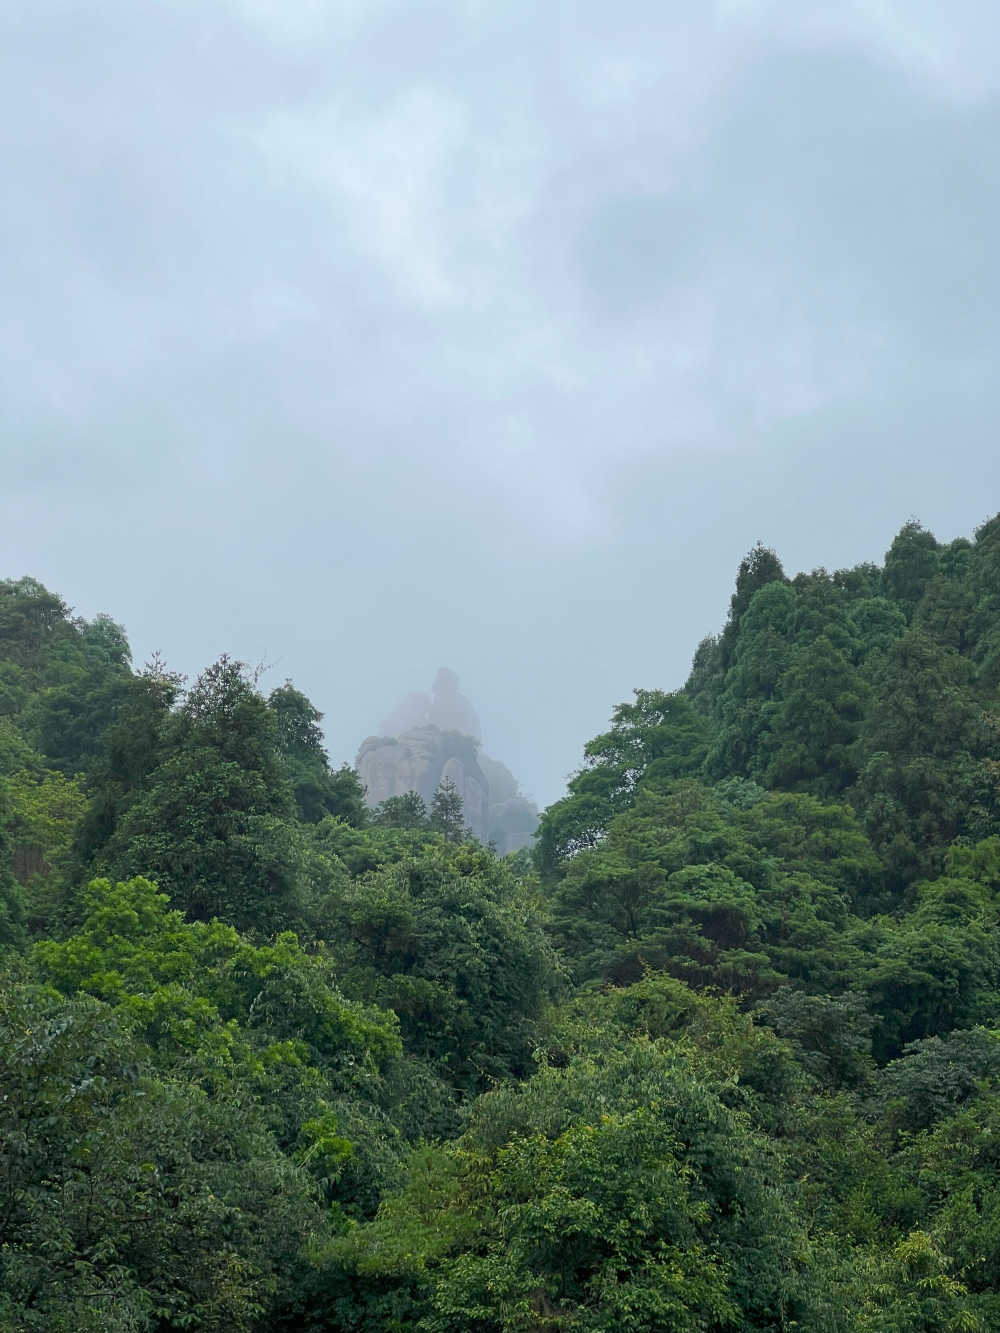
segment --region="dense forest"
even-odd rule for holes
[[[468,835],[456,791],[396,796],[369,810],[356,771],[328,762],[317,709],[290,681],[266,693],[245,665],[225,657],[188,683],[158,659],[136,670],[124,630],[107,615],[87,622],[32,578],[0,583],[0,1326],[11,1333],[680,1333],[802,1329],[812,1333],[986,1333],[1000,1326],[1000,516],[947,545],[909,521],[878,565],[789,575],[762,544],[743,559],[723,630],[700,645],[682,690],[638,689],[586,748],[566,795],[544,813],[535,847],[504,856]]]

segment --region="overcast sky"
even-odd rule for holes
[[[721,626],[739,559],[758,538],[776,547],[788,571],[877,559],[910,515],[950,540],[1000,508],[1000,31],[995,0],[614,0],[167,0],[9,0],[0,6],[0,574],[34,574],[88,617],[104,609],[127,626],[138,663],[160,648],[169,664],[192,675],[222,652],[273,664],[265,686],[291,677],[324,712],[331,758],[347,761],[402,692],[427,687],[438,665],[452,665],[483,718],[486,745],[542,804],[558,797],[586,742],[635,686],[679,687],[699,638]]]

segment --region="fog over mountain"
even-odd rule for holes
[[[692,645],[722,622],[738,561],[759,537],[779,551],[786,570],[880,559],[908,512],[947,541],[996,510],[1000,189],[992,165],[1000,123],[1000,28],[986,0],[770,4],[769,0],[562,5],[234,0],[135,7],[116,0],[37,0],[1,9],[0,402],[0,574],[33,574],[91,616],[104,609],[127,626],[139,662],[156,649],[190,675],[224,651],[271,667],[266,686],[290,676],[323,711],[332,759],[350,761],[389,704],[449,662],[481,713],[484,740],[541,805],[559,796],[588,738],[635,686],[677,687],[687,675]]]
[[[369,808],[387,800],[417,794],[429,809],[437,792],[450,784],[461,803],[465,827],[480,841],[490,844],[502,855],[532,844],[538,822],[538,809],[520,790],[519,781],[502,762],[481,748],[482,734],[479,718],[474,706],[459,689],[459,678],[453,670],[443,666],[436,674],[429,693],[409,691],[380,723],[378,735],[365,738],[354,761]]]

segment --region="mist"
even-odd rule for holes
[[[589,739],[633,688],[682,685],[698,640],[722,624],[738,560],[758,538],[775,547],[788,571],[877,560],[911,514],[944,539],[967,533],[997,507],[1000,189],[992,163],[1000,127],[1000,33],[991,4],[761,3],[506,4],[175,0],[168,7],[41,0],[0,11],[3,197],[0,219],[1,575],[33,574],[87,616],[104,610],[126,625],[139,664],[155,650],[189,676],[225,651],[264,669],[265,687],[289,677],[323,710],[331,759],[347,762],[403,694],[426,689],[441,664],[453,668],[481,717],[484,745],[542,806],[558,797]]]

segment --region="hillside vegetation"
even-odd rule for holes
[[[0,583],[0,1330],[18,1333],[728,1333],[990,1333],[1000,1321],[1000,516],[949,545],[907,522],[879,565],[787,576],[774,552],[759,545],[742,561],[724,628],[699,646],[682,690],[638,689],[586,748],[565,797],[544,812],[535,849],[501,857],[468,835],[455,789],[391,797],[371,811],[355,771],[329,765],[316,708],[290,681],[264,695],[244,664],[223,657],[189,685],[157,660],[135,670],[124,630],[110,618],[76,619],[58,596],[29,578]]]

